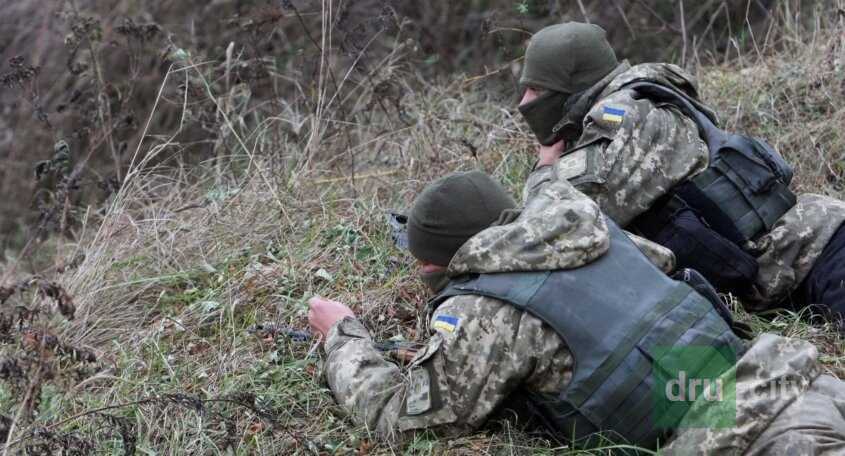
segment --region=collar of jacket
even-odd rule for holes
[[[612,71],[598,82],[584,91],[573,95],[568,99],[564,107],[565,114],[561,121],[554,127],[554,131],[573,131],[578,132],[576,139],[580,134],[584,118],[589,111],[610,83],[620,75],[631,69],[631,65],[626,60],[621,63]]]

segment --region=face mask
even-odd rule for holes
[[[419,276],[421,280],[433,293],[437,293],[447,286],[450,280],[445,269],[444,270],[433,272],[420,272]]]
[[[560,132],[554,130],[555,126],[562,120],[564,113],[564,105],[569,96],[564,93],[552,91],[548,91],[530,102],[519,106],[518,108],[540,143],[547,146],[554,144],[561,139]]]

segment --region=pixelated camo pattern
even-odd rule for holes
[[[449,266],[449,275],[454,276],[470,272],[481,273],[552,270],[577,268],[594,260],[606,252],[610,243],[607,227],[597,205],[565,181],[551,183],[538,192],[528,201],[519,217],[511,223],[486,229],[469,240],[456,253]]]
[[[673,64],[646,64],[636,66],[615,78],[607,87],[586,117],[584,129],[579,145],[590,159],[585,173],[572,179],[577,188],[598,202],[603,212],[622,226],[626,225],[677,184],[705,169],[707,165],[707,147],[698,136],[696,125],[674,108],[666,105],[656,105],[645,99],[635,99],[631,90],[616,91],[621,86],[635,79],[645,77],[670,83],[690,94],[695,94],[695,80]],[[845,220],[845,202],[824,196],[807,194],[799,195],[797,205],[779,220],[773,230],[759,240],[761,254],[758,259],[760,269],[755,286],[756,294],[743,302],[752,310],[762,310],[776,305],[799,286],[835,231]],[[544,182],[555,179],[556,171],[546,167],[537,170],[529,177],[524,193],[528,195]],[[604,121],[602,113],[605,106],[624,111],[623,122]],[[557,164],[563,167],[566,156]]]
[[[777,221],[771,232],[763,236],[758,242],[763,253],[757,258],[760,266],[755,287],[757,294],[745,300],[745,304],[753,310],[763,310],[777,303],[800,285],[835,232],[845,219],[845,202],[822,195],[810,194],[800,194],[796,205]]]
[[[736,426],[729,428],[684,428],[678,431],[674,439],[662,450],[663,455],[840,455],[845,453],[845,383],[828,375],[820,375],[821,369],[817,362],[817,349],[808,342],[767,334],[760,336],[749,350],[739,361],[735,370],[725,374],[725,381],[736,381]],[[695,403],[685,418],[697,423],[705,422],[709,407],[705,400]]]

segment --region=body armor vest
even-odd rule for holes
[[[560,439],[579,439],[599,431],[608,431],[634,444],[653,447],[667,430],[655,427],[653,412],[655,379],[652,372],[667,358],[660,358],[661,349],[679,346],[707,346],[730,350],[738,356],[745,348],[710,302],[683,283],[670,279],[652,264],[614,223],[608,220],[611,236],[610,250],[597,260],[580,268],[568,270],[470,275],[453,280],[431,303],[435,307],[450,297],[458,295],[480,295],[502,300],[541,319],[565,341],[575,361],[572,379],[561,392],[553,394],[527,393],[529,409]],[[697,359],[698,366],[687,373],[692,376],[704,369],[713,369],[715,359]]]
[[[705,114],[697,101],[672,88],[647,81],[635,81],[620,88],[634,90],[638,97],[644,97],[655,102],[668,103],[676,107],[697,124],[700,136],[709,148],[709,163],[705,170],[673,188],[669,195],[644,215],[641,219],[653,224],[655,220],[665,219],[669,214],[661,216],[660,212],[673,212],[680,206],[690,207],[715,231],[742,249],[753,249],[753,242],[761,235],[770,231],[777,220],[796,204],[796,197],[788,187],[793,175],[793,169],[771,146],[760,140],[746,136],[728,133],[718,128],[712,119]],[[644,232],[653,232],[661,227],[648,226],[639,228]]]

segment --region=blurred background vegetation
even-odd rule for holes
[[[31,236],[59,232],[69,236],[81,217],[80,208],[101,207],[121,184],[131,163],[150,151],[166,132],[178,130],[177,144],[148,164],[196,163],[232,154],[219,123],[220,111],[205,89],[231,92],[230,102],[263,112],[314,112],[316,99],[329,92],[338,100],[331,105],[336,117],[358,120],[374,109],[390,112],[403,122],[403,96],[423,83],[444,80],[457,73],[508,100],[514,97],[524,44],[532,32],[548,24],[569,20],[588,21],[603,25],[620,56],[636,62],[666,60],[691,66],[734,60],[751,49],[775,50],[782,37],[771,30],[778,14],[788,14],[800,21],[813,21],[817,10],[831,7],[824,2],[790,1],[786,9],[774,10],[775,0],[719,0],[697,1],[659,0],[469,0],[422,2],[382,0],[333,1],[283,0],[236,0],[157,2],[117,0],[9,1],[0,18],[0,58],[3,81],[0,96],[0,211],[0,251],[20,249]],[[171,64],[186,59],[203,68],[205,82],[178,75],[162,86]],[[353,147],[341,121],[330,125],[326,136],[345,135],[326,156],[341,154]],[[376,95],[362,110],[355,106],[349,94],[365,86]],[[309,138],[309,126],[292,124],[282,133]],[[183,109],[179,85],[191,84],[187,109]],[[154,102],[158,102],[156,117],[146,124]],[[324,23],[324,6],[330,6],[331,23]],[[265,151],[284,160],[285,150]],[[321,68],[330,72],[326,80],[319,79]]]
[[[698,76],[704,100],[718,110],[726,128],[764,137],[796,167],[795,189],[844,197],[845,170],[845,0],[449,0],[205,0],[158,1],[102,0],[6,1],[0,16],[0,357],[0,441],[7,454],[612,454],[612,447],[583,451],[497,420],[471,436],[446,441],[426,432],[399,446],[381,442],[346,418],[323,382],[318,347],[255,330],[265,323],[305,330],[308,298],[316,294],[347,302],[377,338],[425,339],[425,291],[414,275],[414,260],[393,246],[385,214],[406,207],[426,182],[454,170],[483,169],[518,196],[537,147],[516,109],[521,58],[528,37],[543,26],[568,19],[602,24],[621,58],[638,62],[662,60],[681,64]],[[749,316],[732,296],[724,296],[741,320],[762,331],[809,339],[819,347],[826,370],[845,373],[845,343],[832,325],[812,326],[796,312]]]

